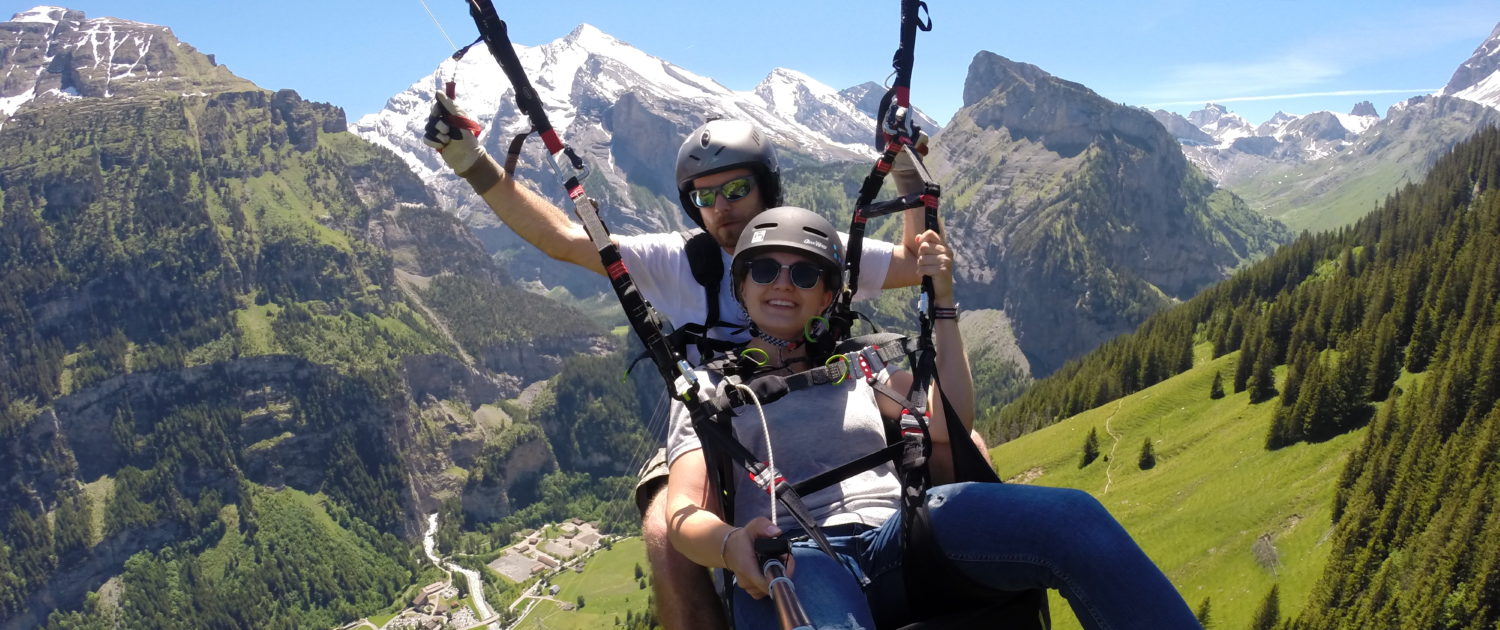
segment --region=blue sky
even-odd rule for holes
[[[1213,99],[1257,124],[1281,109],[1296,114],[1325,109],[1348,111],[1358,100],[1371,100],[1382,114],[1392,103],[1442,87],[1500,20],[1500,4],[1491,0],[1236,1],[1138,0],[1132,2],[929,0],[935,30],[919,34],[912,102],[944,122],[959,107],[968,64],[978,50],[988,50],[1082,84],[1117,102],[1186,113]],[[293,88],[307,98],[341,105],[352,119],[379,109],[387,98],[429,73],[452,49],[420,0],[77,0],[63,4],[94,17],[110,16],[171,26],[178,36],[265,89]],[[836,88],[885,79],[896,43],[898,4],[895,0],[715,2],[592,0],[495,2],[518,44],[535,45],[561,37],[584,21],[647,52],[738,89],[750,89],[775,66],[797,69]],[[462,46],[477,35],[462,0],[425,0],[448,35]],[[36,4],[6,0],[7,16]]]

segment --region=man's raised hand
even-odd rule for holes
[[[424,131],[424,142],[438,150],[444,161],[457,175],[464,176],[486,153],[479,144],[478,137],[482,132],[482,127],[467,115],[444,93],[438,92]]]

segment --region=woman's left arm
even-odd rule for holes
[[[972,374],[956,316],[957,303],[954,295],[953,256],[942,236],[934,231],[928,231],[919,236],[918,260],[922,275],[932,276],[934,289],[934,307],[940,315],[933,323],[933,341],[936,350],[937,385],[931,388],[928,402],[930,411],[929,434],[933,441],[933,453],[929,463],[933,485],[953,482],[954,477],[950,439],[970,439],[975,409]],[[965,430],[965,435],[950,436],[947,429],[946,413],[940,394],[945,395]],[[953,317],[940,317],[944,309]]]

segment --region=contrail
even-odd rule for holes
[[[1284,100],[1304,98],[1334,96],[1350,96],[1399,93],[1435,93],[1439,88],[1415,89],[1349,90],[1318,92],[1292,93],[1290,94],[1200,99],[1165,102],[1147,105],[1145,107],[1155,107],[1177,105],[1191,105],[1207,103],[1224,103],[1258,101]]]

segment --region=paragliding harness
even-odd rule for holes
[[[936,592],[931,585],[958,579],[961,574],[944,567],[929,530],[922,498],[928,485],[925,464],[931,450],[925,411],[927,385],[936,375],[932,340],[932,279],[924,277],[921,304],[921,335],[915,344],[892,337],[852,339],[839,349],[847,360],[789,376],[761,376],[745,384],[765,403],[796,389],[841,381],[850,374],[850,360],[862,362],[866,378],[872,380],[871,359],[883,362],[901,355],[911,356],[915,376],[912,392],[904,398],[884,387],[884,394],[902,402],[904,412],[898,428],[887,427],[889,447],[797,484],[785,483],[780,474],[734,438],[730,420],[733,407],[748,402],[737,387],[724,387],[722,395],[708,398],[697,374],[663,332],[661,316],[639,292],[581,180],[588,171],[583,159],[556,134],[490,0],[468,0],[471,14],[485,44],[512,84],[518,109],[527,117],[533,129],[512,139],[507,163],[512,166],[529,134],[539,134],[551,158],[552,168],[598,254],[634,333],[641,340],[673,397],[684,405],[711,461],[710,470],[724,470],[716,454],[723,454],[773,496],[803,528],[805,535],[830,557],[838,558],[800,497],[887,461],[897,461],[902,475],[908,596],[920,618],[950,612],[954,596],[982,592],[976,585],[960,584]],[[896,82],[887,98],[896,104],[881,115],[887,138],[883,153],[863,184],[850,235],[848,287],[857,286],[859,245],[867,218],[925,206],[927,227],[936,230],[938,189],[914,153],[910,153],[925,184],[924,193],[878,204],[871,203],[898,152],[911,152],[915,129],[905,115],[918,10],[925,11],[925,2],[902,0],[902,45],[896,55]],[[810,626],[776,558],[787,550],[785,539],[757,545],[784,628]],[[957,476],[961,480],[999,481],[971,441],[944,398]],[[846,334],[856,315],[847,308],[853,291],[847,288],[839,298],[827,332],[834,340]],[[1016,599],[1037,625],[1017,627],[1047,627],[1045,600],[1030,591]],[[756,364],[732,353],[721,361]],[[716,288],[708,295],[711,312],[717,309]],[[721,495],[734,486],[722,479],[717,482]],[[741,376],[731,373],[726,378],[730,384],[741,384]],[[454,53],[459,58],[469,47]]]
[[[680,356],[689,357],[689,347],[696,349],[701,360],[705,361],[715,356],[729,353],[742,344],[726,339],[718,339],[710,337],[710,331],[716,328],[727,329],[729,337],[745,329],[720,318],[720,293],[724,270],[721,247],[711,234],[701,229],[694,229],[683,233],[685,254],[694,279],[703,289],[706,308],[703,323],[693,322],[679,326],[668,335],[669,344]]]
[[[727,422],[726,412],[701,396],[702,388],[696,373],[682,356],[676,353],[663,333],[661,316],[639,292],[598,213],[596,202],[586,195],[582,182],[587,166],[571,147],[563,143],[548,119],[539,97],[529,81],[510,41],[506,24],[498,17],[491,0],[468,0],[471,15],[480,31],[480,38],[498,62],[513,88],[518,109],[528,118],[533,129],[516,137],[511,144],[509,161],[520,153],[520,146],[532,132],[540,136],[550,157],[554,173],[571,201],[574,211],[599,254],[602,265],[633,331],[642,342],[674,398],[684,404],[699,435],[730,453],[753,476],[773,480],[779,475],[758,462],[749,451],[735,440],[721,422]],[[772,483],[775,497],[801,522],[812,524],[810,513],[790,485]],[[787,620],[807,619],[783,575],[778,581],[780,595],[775,602]],[[763,557],[763,570],[774,579],[780,563],[774,557]],[[814,537],[826,553],[834,554],[825,537],[814,531]],[[471,44],[453,55],[461,58]],[[766,553],[777,553],[777,549],[766,549]]]

